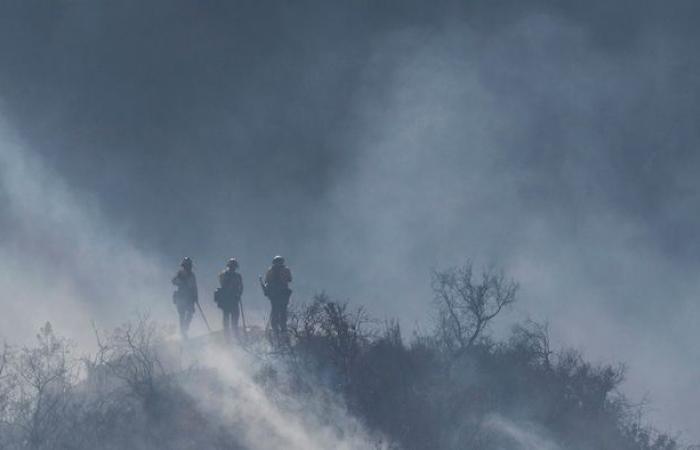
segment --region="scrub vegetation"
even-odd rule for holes
[[[618,391],[625,373],[624,365],[594,365],[574,350],[553,348],[546,324],[528,321],[515,326],[506,338],[496,340],[489,332],[489,325],[516,300],[517,284],[498,271],[486,271],[476,276],[470,264],[433,273],[434,327],[405,339],[397,321],[375,321],[362,309],[334,301],[322,293],[291,311],[289,327],[290,346],[271,348],[264,335],[249,335],[238,360],[250,375],[249,385],[196,358],[203,348],[186,348],[168,339],[164,329],[144,316],[105,335],[96,331],[98,351],[89,357],[78,355],[73,344],[57,336],[48,322],[39,332],[35,346],[24,348],[4,347],[0,361],[0,449],[214,449],[277,448],[285,433],[250,433],[250,427],[260,427],[258,418],[271,414],[240,391],[260,390],[261,396],[289,417],[299,417],[299,427],[323,429],[324,440],[313,443],[320,449],[332,445],[342,448],[462,449],[563,449],[668,450],[686,448],[675,437],[656,431],[643,423],[643,405],[630,401]],[[363,432],[360,444],[351,434]],[[309,445],[291,442],[288,449]],[[201,347],[219,347],[213,341]],[[230,354],[231,349],[219,349],[221,354]],[[347,426],[351,418],[358,426]]]

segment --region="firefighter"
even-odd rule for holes
[[[181,268],[171,282],[177,287],[173,295],[173,303],[176,305],[179,317],[180,331],[183,338],[186,339],[189,328],[195,309],[195,304],[198,303],[198,294],[196,278],[193,269],[192,259],[186,256],[181,263]]]
[[[274,338],[278,342],[286,342],[288,337],[287,334],[287,314],[290,298],[292,291],[289,287],[292,277],[290,269],[285,264],[285,259],[281,256],[275,256],[272,261],[272,265],[267,271],[264,278],[263,287],[263,291],[270,301],[271,305],[270,320]]]
[[[219,280],[220,286],[215,293],[215,301],[223,314],[223,325],[224,335],[227,341],[230,341],[232,333],[239,339],[239,329],[238,325],[241,307],[241,298],[243,291],[243,284],[241,275],[237,271],[239,264],[235,258],[231,258],[227,263],[225,268],[219,275]]]

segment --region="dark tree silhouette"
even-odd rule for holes
[[[453,354],[460,354],[474,345],[476,341],[480,338],[491,321],[506,307],[515,302],[515,295],[519,285],[513,281],[506,278],[503,272],[498,272],[492,269],[488,269],[483,272],[479,280],[474,279],[472,263],[468,262],[461,267],[451,268],[441,271],[434,271],[432,277],[432,286],[436,302],[438,317],[437,329],[440,342]]]

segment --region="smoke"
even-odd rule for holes
[[[248,449],[288,448],[297,450],[336,448],[346,450],[376,448],[388,448],[378,438],[368,435],[358,421],[347,413],[340,399],[330,393],[317,390],[305,394],[303,398],[284,394],[284,366],[277,364],[281,378],[274,383],[267,392],[253,379],[260,368],[260,362],[247,353],[208,346],[198,363],[202,367],[214,369],[216,376],[214,383],[224,386],[223,392],[206,384],[193,384],[185,388],[198,400],[201,409],[234,428],[240,428],[240,440]]]
[[[697,168],[698,158],[687,153],[685,145],[695,133],[681,125],[694,106],[683,104],[667,107],[669,117],[659,117],[654,128],[648,128],[653,111],[638,111],[639,98],[661,105],[679,89],[673,81],[678,75],[667,69],[684,46],[664,35],[650,35],[623,55],[598,50],[585,28],[546,13],[523,16],[497,35],[486,36],[457,21],[436,33],[408,29],[377,40],[353,106],[358,116],[346,142],[358,156],[354,170],[331,190],[333,250],[344,257],[335,265],[354,282],[349,291],[359,293],[359,301],[405,319],[428,316],[428,270],[473,258],[480,264],[497,263],[521,282],[521,299],[515,319],[531,316],[551,321],[554,342],[575,346],[599,361],[625,361],[629,368],[626,390],[634,398],[651,397],[653,419],[661,426],[693,435],[697,398],[694,387],[696,329],[687,320],[699,314],[695,299],[700,287],[682,256],[669,248],[677,245],[666,232],[674,216],[684,224],[698,189],[689,187],[684,163]],[[662,130],[673,130],[675,146],[660,142]],[[674,153],[679,159],[661,157],[662,148]]]
[[[501,416],[493,415],[487,418],[484,425],[486,429],[496,433],[496,439],[506,440],[501,445],[505,448],[516,450],[562,450],[561,447],[550,440],[542,436],[542,433],[537,431],[534,426],[526,424],[517,424]]]
[[[2,293],[1,338],[13,344],[28,342],[42,323],[49,319],[57,330],[79,344],[79,351],[84,352],[94,347],[93,322],[100,328],[110,327],[121,321],[127,311],[151,311],[165,315],[169,290],[164,281],[168,279],[156,258],[130,244],[124,230],[116,229],[102,217],[95,199],[76,194],[4,128],[0,133],[0,174],[3,210],[2,223],[14,232],[0,240],[0,289]],[[252,378],[258,365],[251,356],[239,351],[234,354],[211,345],[202,356],[201,366],[216,370],[216,381],[186,385],[187,391],[212,418],[241,429],[240,441],[249,449],[285,448],[296,449],[351,449],[383,448],[379,441],[367,435],[359,422],[349,416],[338,399],[310,394],[303,399],[281,396],[274,402]],[[225,387],[224,395],[210,383]]]
[[[431,7],[409,2],[399,12],[381,5],[356,9],[331,2],[321,7],[167,4],[56,3],[50,8],[14,6],[1,16],[3,105],[10,124],[26,143],[21,145],[5,130],[0,152],[3,235],[0,240],[3,335],[27,335],[46,319],[62,322],[75,334],[89,334],[89,320],[107,321],[143,307],[170,316],[168,276],[184,253],[194,257],[203,297],[208,298],[221,265],[230,255],[241,259],[250,316],[262,317],[266,302],[255,289],[256,278],[276,252],[287,255],[295,275],[294,301],[304,300],[319,289],[368,307],[373,314],[399,317],[406,328],[429,321],[429,270],[473,260],[478,264],[496,263],[521,283],[521,301],[513,320],[529,315],[550,321],[555,342],[578,347],[597,360],[623,360],[629,367],[627,388],[635,399],[650,393],[659,426],[693,432],[697,392],[698,242],[698,102],[697,7],[693,2],[674,2],[674,7],[626,2],[507,2],[498,4],[447,2]]]
[[[0,338],[14,344],[25,342],[48,320],[85,347],[93,343],[91,321],[100,327],[112,326],[122,320],[123,314],[136,311],[162,312],[170,292],[162,281],[167,279],[156,258],[130,244],[125,236],[126,232],[102,216],[98,199],[85,194],[77,194],[55,173],[21,143],[3,124],[0,128],[0,202],[2,206],[1,222],[5,231],[0,239],[0,287],[3,313],[0,318]]]

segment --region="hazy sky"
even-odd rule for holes
[[[429,270],[473,260],[479,265],[496,264],[521,282],[520,303],[505,321],[528,317],[550,320],[556,344],[578,347],[596,361],[625,361],[630,368],[626,389],[636,400],[649,393],[654,421],[671,431],[683,430],[698,441],[700,390],[700,306],[700,222],[699,199],[700,139],[700,5],[693,1],[570,1],[356,2],[74,1],[32,2],[0,1],[0,269],[0,338],[25,339],[47,318],[56,321],[78,340],[90,335],[90,319],[102,324],[123,320],[139,308],[173,321],[169,281],[182,255],[192,255],[210,316],[217,314],[209,301],[218,271],[229,256],[239,257],[252,319],[266,306],[254,283],[276,252],[286,255],[295,274],[295,300],[300,301],[320,290],[368,307],[375,316],[399,316],[406,329],[430,326]]]

